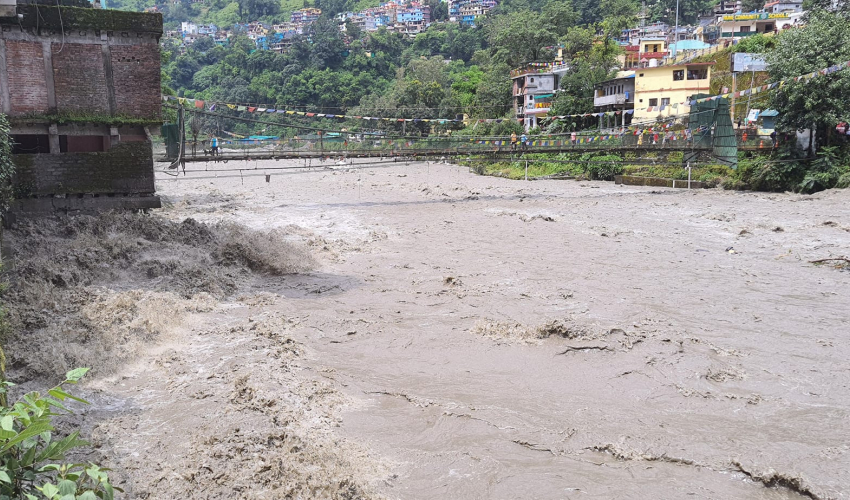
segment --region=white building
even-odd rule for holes
[[[539,125],[539,117],[547,115],[559,84],[559,77],[553,70],[553,65],[542,63],[537,63],[541,66],[530,65],[526,68],[516,69],[511,72],[513,83],[513,100],[516,119],[522,123],[527,131]]]
[[[195,23],[187,22],[181,22],[181,32],[184,36],[187,35],[198,35],[198,27]]]

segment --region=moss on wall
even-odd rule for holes
[[[163,34],[162,21],[162,15],[158,13],[147,13],[74,7],[68,7],[25,5],[18,5],[18,12],[23,15],[23,19],[13,18],[0,18],[0,25],[5,24],[43,30],[53,30],[59,32],[63,30],[96,30],[120,32],[146,32],[158,34]]]
[[[46,114],[42,113],[38,114],[30,114],[21,116],[9,117],[10,123],[18,124],[27,123],[46,123],[69,124],[90,124],[113,126],[138,126],[161,125],[163,120],[159,117],[143,118],[121,115],[117,115],[113,116],[108,114],[90,113],[65,113]]]
[[[17,0],[17,5],[26,4],[34,4],[43,5],[54,6],[58,3],[63,6],[79,7],[86,8],[92,8],[92,3],[88,0]]]

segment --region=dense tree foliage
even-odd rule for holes
[[[679,10],[679,25],[696,24],[701,14],[709,11],[718,2],[715,0],[678,0]],[[657,0],[650,9],[650,16],[652,20],[665,22],[673,25],[676,20],[676,12],[677,0]]]
[[[198,21],[217,21],[225,25],[248,19],[282,20],[294,8],[310,4],[323,9],[323,16],[304,34],[295,38],[285,54],[258,50],[246,36],[232,36],[226,46],[218,46],[210,39],[202,39],[182,51],[174,40],[164,39],[164,81],[184,96],[215,101],[284,106],[310,110],[344,111],[353,109],[382,109],[399,115],[450,118],[465,114],[474,117],[507,117],[511,104],[509,69],[525,62],[553,59],[557,45],[563,40],[570,58],[587,53],[599,28],[595,25],[578,29],[582,16],[567,0],[520,0],[504,2],[478,26],[473,27],[450,23],[436,23],[413,39],[384,29],[363,33],[351,22],[345,23],[344,33],[330,16],[335,12],[363,5],[341,0],[302,0],[302,4],[265,0],[212,0],[209,9],[187,2],[167,6],[166,18],[171,19],[174,7],[186,10],[175,14],[192,16]],[[633,0],[606,0],[607,5],[619,5],[616,19],[634,14]],[[436,0],[430,3],[436,18],[446,17],[445,4]],[[609,25],[621,26],[623,22],[612,20]],[[411,112],[420,109],[428,112],[419,114]],[[607,71],[593,73],[604,76]]]
[[[778,37],[776,48],[767,54],[771,78],[775,81],[791,78],[850,60],[850,45],[838,41],[845,40],[850,29],[850,15],[835,14],[820,10],[812,13],[806,28],[783,31]],[[771,105],[780,111],[779,125],[786,129],[802,129],[812,127],[817,131],[818,140],[824,145],[831,144],[835,131],[835,123],[850,118],[850,101],[846,98],[850,83],[850,71],[844,70],[802,82],[787,82],[771,96]]]
[[[551,114],[562,115],[589,113],[593,111],[594,84],[615,77],[617,63],[615,56],[617,50],[614,42],[609,41],[603,44],[595,44],[592,32],[585,28],[578,27],[571,30],[564,38],[564,45],[565,57],[574,62],[561,79],[560,91],[556,97],[551,110]],[[559,122],[559,128],[581,128],[583,122],[575,120],[569,123]]]

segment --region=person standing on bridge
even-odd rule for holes
[[[211,147],[212,155],[214,156],[218,155],[218,151],[219,149],[218,144],[218,140],[216,136],[212,136],[211,141]]]
[[[577,144],[577,135],[575,131],[572,131],[570,138],[571,142],[573,145]]]
[[[523,133],[520,139],[521,143],[521,146],[523,151],[527,151],[527,145],[528,139],[525,133]]]
[[[512,132],[510,142],[511,140],[511,151],[516,151],[517,139],[517,134],[514,132]]]

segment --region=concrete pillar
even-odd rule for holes
[[[109,138],[104,138],[105,143],[104,146],[104,151],[108,151],[112,147],[120,143],[120,136],[119,132],[118,127],[113,126],[109,128],[110,134]],[[147,127],[145,127],[145,131],[148,136]]]
[[[58,131],[58,127],[55,123],[49,125],[48,131],[50,152],[52,154],[57,154],[61,152]]]
[[[52,42],[48,41],[42,42],[43,61],[44,65],[45,79],[48,102],[48,108],[52,111],[57,111],[57,106],[55,93],[54,74],[52,62]]]
[[[107,95],[109,104],[110,114],[115,115],[117,108],[114,86],[113,69],[111,63],[111,54],[108,43],[108,37],[105,31],[101,31],[101,43],[104,68],[104,74],[106,78]]]

